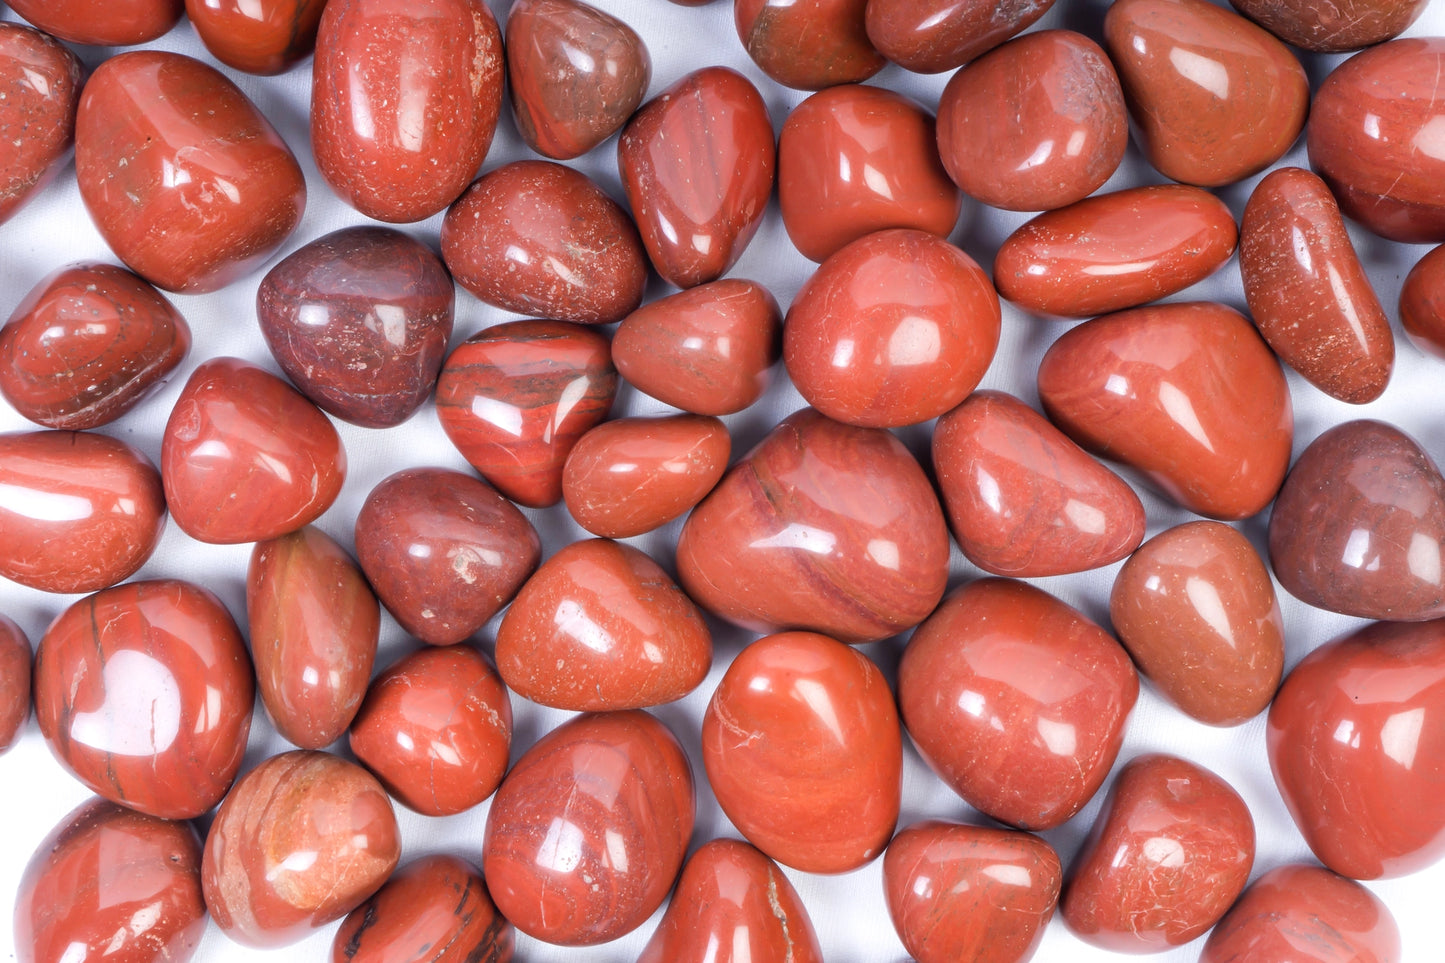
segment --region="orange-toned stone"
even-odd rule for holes
[[[104,46],[128,46],[144,43],[162,36],[176,24],[183,12],[183,0],[15,0],[7,4],[18,14],[50,35],[74,43]]]
[[[187,17],[211,55],[224,64],[247,73],[265,75],[281,74],[313,53],[320,19],[327,0],[185,0]]]

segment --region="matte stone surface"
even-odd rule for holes
[[[5,23],[0,24],[0,142],[8,145],[0,164],[0,225],[55,178],[69,160],[74,143],[76,113],[85,69],[77,57],[52,37],[19,24]]]
[[[702,757],[711,787],[723,811],[743,836],[774,860],[804,872],[829,874],[850,872],[878,857],[891,837],[900,811],[902,738],[892,693],[883,674],[864,654],[829,637],[809,632],[786,632],[754,641],[735,657],[713,695],[702,721]]]
[[[160,37],[176,24],[183,12],[183,0],[15,0],[11,2],[7,5],[25,19],[54,37],[75,43],[106,46],[127,46],[143,43]]]
[[[8,617],[0,616],[0,754],[14,745],[30,715],[31,700],[32,652],[30,642],[21,629]]]
[[[1413,344],[1426,353],[1445,360],[1445,244],[1428,252],[1407,274],[1400,293],[1399,314],[1403,329]]]
[[[268,75],[283,73],[313,53],[319,23],[326,0],[185,0],[187,17],[211,55],[224,64],[246,73]]]
[[[954,69],[974,60],[1034,23],[1052,7],[1054,0],[950,0],[941,4],[935,0],[867,0],[865,23],[868,38],[887,59],[909,70],[924,73],[937,73]]]
[[[866,80],[882,68],[886,60],[873,48],[865,29],[865,0],[734,0],[734,20],[738,36],[748,54],[769,77],[783,85],[807,91]]]
[[[229,789],[243,760],[255,691],[251,665],[240,632],[222,603],[207,590],[179,580],[130,582],[73,603],[48,628],[36,652],[34,679],[35,711],[41,731],[56,758],[87,787],[114,802],[164,819],[190,819],[209,811]]]
[[[1229,0],[1234,7],[1288,43],[1314,52],[1339,52],[1360,49],[1395,37],[1411,25],[1428,6],[1429,0],[1339,0],[1326,4],[1308,0]]]

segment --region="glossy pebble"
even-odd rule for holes
[[[811,91],[861,81],[878,72],[886,62],[869,41],[865,27],[865,0],[734,0],[734,23],[744,49],[765,74],[782,85]]]
[[[4,616],[0,616],[0,754],[13,746],[19,737],[31,712],[32,649],[28,638],[14,621]]]
[[[1229,0],[1235,8],[1289,44],[1309,51],[1328,53],[1356,50],[1392,39],[1409,27],[1427,8],[1430,0],[1340,0],[1326,5],[1310,0]]]
[[[0,165],[0,225],[7,220],[60,173],[71,156],[74,144],[76,114],[85,71],[79,59],[51,36],[20,24],[4,23],[0,25],[0,107],[0,142],[8,146]]]
[[[1002,4],[996,0],[952,0],[944,5],[930,0],[867,0],[865,14],[867,36],[883,56],[908,70],[923,73],[937,73],[957,68],[979,57],[1028,27],[1050,10],[1055,0],[1011,0]]]
[[[7,3],[15,12],[45,32],[59,39],[81,44],[105,46],[126,46],[144,43],[162,36],[176,24],[183,12],[183,0],[16,0]]]
[[[1438,358],[1445,359],[1445,244],[1424,255],[1407,274],[1400,293],[1399,316],[1403,329],[1413,344],[1423,351]]]
[[[185,0],[186,14],[191,24],[211,55],[224,64],[246,73],[268,75],[283,73],[313,53],[319,24],[327,0]]]

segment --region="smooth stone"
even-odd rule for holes
[[[990,578],[969,583],[954,593],[915,631],[898,668],[898,695],[904,723],[923,760],[946,784],[971,805],[1000,822],[1023,829],[1040,830],[1057,827],[1082,809],[1103,783],[1119,751],[1128,716],[1138,697],[1138,678],[1126,654],[1110,635],[1069,605],[1024,582]]]
[[[911,227],[946,239],[958,221],[963,199],[939,161],[933,114],[907,97],[884,88],[850,84],[826,89],[807,98],[789,113],[779,138],[777,159],[779,203],[784,227],[794,246],[808,258],[819,263],[845,245],[877,230]]]
[[[1358,50],[1396,37],[1416,21],[1428,5],[1429,0],[1335,0],[1327,5],[1312,0],[1229,0],[1235,8],[1289,44],[1312,52],[1331,53]]]
[[[14,958],[21,963],[71,963],[78,960],[105,960],[109,963],[185,963],[194,956],[208,922],[200,881],[201,841],[190,823],[163,820],[92,798],[69,813],[36,848],[19,882],[14,917]]]
[[[1439,188],[1445,177],[1445,153],[1434,141],[1445,122],[1445,90],[1432,79],[1445,67],[1445,37],[1397,39],[1354,55],[1329,74],[1314,97],[1307,136],[1309,163],[1328,185],[1344,214],[1384,238],[1407,243],[1439,243],[1445,240],[1445,195]]]
[[[105,425],[126,413],[162,387],[188,353],[193,337],[182,315],[148,283],[127,270],[97,262],[79,262],[59,269],[44,278],[24,297],[0,332],[0,393],[25,418],[54,429],[82,430]]]
[[[841,425],[808,408],[786,418],[735,466],[690,515],[681,532],[675,557],[680,581],[689,596],[718,617],[762,634],[794,628],[821,632],[848,643],[876,641],[917,625],[935,608],[946,586],[949,550],[947,527],[933,487],[914,458],[896,437],[886,431]]]
[[[1266,507],[1280,487],[1288,467],[1293,431],[1293,415],[1288,386],[1278,362],[1248,320],[1229,307],[1205,302],[1185,302],[1135,309],[1091,320],[1069,330],[1046,351],[1038,373],[1039,394],[1048,418],[1087,451],[1135,467],[1178,504],[1199,514],[1225,520],[1248,518]]]
[[[403,4],[370,0],[329,0],[322,14],[314,58],[310,121],[311,141],[319,172],[337,195],[366,216],[389,222],[415,222],[441,212],[465,190],[488,153],[500,114],[505,66],[501,34],[494,17],[483,0],[417,0]]]
[[[742,963],[775,960],[797,963],[822,963],[823,957],[811,920],[796,890],[773,861],[748,844],[729,839],[715,839],[701,846],[686,863],[666,912],[636,963]]]
[[[996,251],[993,274],[1000,295],[1023,309],[1042,315],[1084,318],[1137,306],[1174,294],[1216,273],[1234,253],[1239,232],[1232,214],[1222,201],[1206,191],[1182,185],[1151,185],[1099,195],[1035,217],[1008,236]]]
[[[788,632],[767,636],[747,646],[733,660],[711,698],[702,722],[702,756],[709,781],[722,811],[750,843],[781,864],[809,873],[832,874],[851,872],[878,857],[891,837],[900,812],[902,776],[902,737],[892,693],[882,672],[862,653],[831,638],[811,632]]]
[[[737,262],[762,222],[773,187],[776,151],[772,125],[763,98],[748,80],[732,69],[713,65],[687,75],[635,113],[618,138],[618,165],[624,191],[650,260],[663,280],[685,289],[718,279]]]
[[[1061,905],[1061,915],[1072,932],[1086,943],[1117,953],[1158,953],[1187,943],[1204,934],[1229,909],[1246,885],[1255,856],[1255,827],[1246,803],[1227,782],[1206,768],[1176,757],[1154,753],[1134,758],[1119,773],[1087,842],[1075,859]]]
[[[346,475],[347,458],[339,436],[326,416],[285,382],[261,368],[240,359],[220,357],[202,363],[193,372],[171,412],[162,441],[161,466],[167,504],[180,529],[200,541],[223,544],[259,541],[292,532],[316,520],[336,500]]]
[[[1341,424],[1322,433],[1302,453],[1279,492],[1269,523],[1269,554],[1274,573],[1289,594],[1319,608],[1365,618],[1413,622],[1445,616],[1445,479],[1428,453],[1415,440],[1390,424],[1362,419]]]
[[[222,73],[191,57],[160,51],[137,51],[104,60],[84,86],[76,123],[76,172],[83,202],[104,240],[126,265],[160,289],[188,293],[213,292],[252,272],[281,246],[299,224],[305,207],[306,187],[302,171],[288,146],[255,105]]]
[[[715,417],[694,415],[677,415],[657,418],[625,418],[602,423],[582,436],[569,454],[563,472],[563,494],[567,509],[577,523],[592,534],[609,538],[628,538],[651,531],[688,512],[717,485],[728,465],[732,443],[726,426]]]
[[[1445,619],[1419,623],[1374,623],[1313,649],[1289,674],[1271,706],[1265,735],[1271,770],[1286,807],[1316,857],[1334,872],[1358,879],[1391,878],[1416,872],[1445,858],[1445,811],[1440,790],[1445,764],[1445,745],[1440,738],[1445,721]]]
[[[638,308],[619,325],[612,343],[613,361],[622,377],[639,390],[665,403],[701,415],[727,415],[743,410],[759,399],[771,381],[771,369],[781,354],[781,312],[773,294],[756,282],[738,279],[723,279],[669,295]]]
[[[202,862],[203,893],[215,923],[229,939],[246,947],[268,949],[296,943],[321,927],[348,914],[383,886],[400,859],[400,833],[390,800],[376,780],[361,767],[326,753],[298,750],[271,757],[243,776],[224,800],[207,835]]]
[[[183,0],[12,0],[7,0],[8,6],[16,13],[40,29],[58,39],[81,44],[104,46],[131,46],[159,38],[177,23],[183,12]]]
[[[437,383],[436,411],[444,432],[470,465],[514,502],[533,508],[549,507],[561,501],[564,465],[573,447],[585,433],[608,417],[614,399],[618,380],[606,334],[567,322],[538,320],[501,323],[482,330],[458,346],[445,361]]]
[[[918,963],[1025,963],[1034,956],[1056,907],[1062,881],[1062,869],[1058,855],[1046,841],[1027,833],[931,820],[912,824],[898,833],[890,843],[883,862],[884,892],[890,917],[904,947]]]
[[[322,13],[327,0],[185,0],[186,14],[197,34],[210,54],[227,66],[250,74],[273,75],[282,73],[312,54]]]
[[[542,737],[515,763],[492,803],[483,840],[483,871],[497,908],[521,931],[545,942],[563,946],[588,946],[613,940],[637,928],[662,904],[682,865],[695,819],[695,791],[687,756],[668,728],[645,712],[630,711],[578,716]]]
[[[796,389],[810,405],[837,422],[871,428],[897,427],[927,421],[955,407],[978,385],[993,359],[1000,338],[1001,314],[997,295],[986,274],[971,257],[947,241],[921,231],[900,229],[877,232],[856,240],[829,257],[801,287],[790,306],[783,332],[783,361]]]
[[[866,36],[864,0],[734,0],[734,24],[745,51],[765,74],[782,85],[803,90],[819,90],[836,85],[860,82],[877,73],[887,63]]]
[[[1066,30],[1046,30],[1026,35],[993,50],[956,72],[944,89],[939,100],[937,148],[949,177],[968,195],[994,207],[1020,211],[1042,211],[1068,206],[1093,193],[1111,177],[1123,159],[1128,139],[1127,112],[1118,77],[1105,52],[1088,37]]]
[[[190,819],[209,811],[229,789],[243,761],[254,698],[252,667],[242,636],[224,605],[209,591],[179,580],[130,582],[74,602],[50,625],[38,645],[34,670],[35,711],[41,732],[59,762],[91,790],[116,803],[164,819]]]
[[[483,655],[465,644],[423,649],[403,657],[376,677],[351,727],[349,745],[358,760],[376,775],[391,795],[408,808],[428,816],[446,816],[466,811],[492,795],[506,772],[512,737],[512,713],[509,695],[495,669]]]
[[[1130,113],[1138,126],[1139,143],[1150,163],[1168,178],[1205,188],[1232,184],[1265,169],[1286,154],[1303,129],[1310,102],[1309,81],[1298,59],[1282,42],[1245,18],[1204,0],[1118,0],[1110,6],[1104,20],[1105,45],[1120,76]]]
[[[0,434],[0,576],[41,591],[67,593],[93,592],[129,578],[151,557],[164,530],[167,506],[159,473],[143,453],[119,440],[85,432],[35,431]]]
[[[517,131],[528,146],[541,155],[562,161],[585,154],[622,128],[644,99],[651,76],[651,60],[645,43],[630,26],[594,6],[574,0],[514,0],[506,20],[506,47],[510,100]]]
[[[347,551],[319,529],[309,526],[287,535],[257,543],[252,551],[245,585],[249,635],[261,700],[279,735],[302,749],[321,749],[345,734],[366,692],[379,639],[380,605]]]
[[[954,0],[941,4],[934,0],[868,0],[865,12],[865,27],[869,40],[884,57],[908,70],[920,73],[938,73],[955,69],[978,58],[1031,25],[1051,9],[1055,0]]]
[[[1309,382],[1333,398],[1353,404],[1369,403],[1384,393],[1393,367],[1395,344],[1389,321],[1351,242],[1337,203],[1324,182],[1311,172],[1295,167],[1273,170],[1256,187],[1244,209],[1240,234],[1240,268],[1250,312],[1257,327],[1275,353]]]
[[[55,178],[70,159],[74,144],[76,115],[85,69],[74,53],[45,33],[12,22],[0,24],[0,115],[0,142],[8,145],[4,157],[0,159],[0,225]]]
[[[1422,351],[1445,360],[1445,244],[1430,251],[1419,260],[1406,276],[1401,291],[1398,309],[1402,327],[1412,343]],[[613,341],[616,356],[617,341]]]
[[[378,226],[360,226],[335,231],[294,251],[265,274],[256,294],[256,309],[261,331],[273,356],[291,381],[315,404],[338,418],[367,427],[390,427],[404,422],[431,397],[453,331],[455,290],[445,265],[427,246],[398,231]]]
[[[508,963],[513,957],[513,928],[497,911],[476,868],[469,861],[441,853],[420,858],[402,866],[378,892],[346,917],[332,941],[331,963]]]
[[[0,616],[0,754],[15,744],[30,714],[31,703],[32,649],[27,637],[17,624],[6,616]]]
[[[383,480],[368,494],[356,519],[354,545],[361,567],[384,606],[407,632],[430,644],[444,645],[462,641],[478,629],[511,599],[540,562],[541,542],[530,521],[512,504],[485,483],[469,475],[441,468],[406,469]]]
[[[458,283],[484,302],[510,312],[585,324],[615,324],[640,305],[648,275],[648,260],[637,231],[626,211],[583,173],[550,161],[522,160],[495,169],[473,183],[448,210],[440,231],[443,258]]]
[[[965,557],[988,573],[1018,577],[1036,577],[1080,572],[1110,564],[1128,556],[1144,538],[1145,511],[1136,493],[1120,478],[1085,453],[1042,416],[1014,397],[997,391],[978,391],[938,420],[932,435],[933,465],[952,531]]]

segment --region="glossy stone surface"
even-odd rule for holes
[[[38,28],[59,39],[82,44],[109,46],[126,46],[144,43],[162,36],[176,24],[183,12],[183,0],[17,0],[7,1],[8,6]]]
[[[0,128],[0,142],[9,146],[0,162],[0,225],[44,187],[63,169],[73,149],[76,113],[85,69],[77,57],[50,36],[19,24],[0,23]]]
[[[643,101],[651,76],[651,60],[644,42],[630,26],[594,6],[575,0],[518,0],[512,4],[506,22],[506,50],[510,100],[518,132],[529,147],[547,157],[563,161],[584,154],[618,131]]]
[[[1340,52],[1361,49],[1398,36],[1416,20],[1428,6],[1429,0],[1339,0],[1325,5],[1311,0],[1229,0],[1235,8],[1290,44],[1313,52]]]
[[[1014,397],[997,391],[978,391],[938,420],[932,438],[933,464],[952,531],[966,558],[989,573],[1019,577],[1036,577],[1077,572],[1110,564],[1128,555],[1143,539],[1146,515],[1138,497],[1127,484],[1084,452],[1038,413]]]
[[[1310,165],[1329,185],[1344,214],[1385,238],[1410,243],[1439,243],[1445,240],[1445,197],[1438,188],[1445,177],[1445,151],[1437,147],[1438,132],[1445,123],[1445,89],[1432,81],[1438,70],[1445,69],[1445,37],[1394,40],[1351,57],[1328,75],[1314,98],[1307,138]]]
[[[344,228],[308,243],[277,264],[264,277],[257,292],[256,312],[269,349],[287,376],[315,404],[341,419],[368,427],[390,427],[404,422],[431,396],[453,329],[455,292],[445,265],[427,246],[398,231],[376,226]]]
[[[935,0],[867,0],[864,25],[869,39],[887,59],[909,70],[922,73],[937,73],[954,69],[974,60],[1034,23],[1052,7],[1054,0],[950,0],[942,4]]]
[[[737,262],[759,227],[773,187],[776,153],[772,124],[760,93],[743,75],[724,67],[706,67],[684,77],[637,112],[623,130],[618,143],[618,166],[624,190],[650,260],[663,279],[685,289],[717,279]]]
[[[1445,479],[1428,453],[1412,438],[1390,424],[1363,419],[1338,425],[1317,436],[1296,462],[1277,498],[1269,526],[1269,556],[1277,579],[1293,596],[1320,608],[1366,618],[1416,622],[1445,615]]]
[[[1234,183],[1264,169],[1284,155],[1302,131],[1309,108],[1309,82],[1301,64],[1283,43],[1243,17],[1203,0],[1120,0],[1110,6],[1104,20],[1105,45],[1119,74],[1144,155],[1161,174],[1184,183],[1210,188]]]
[[[179,312],[149,284],[122,268],[96,262],[79,262],[59,269],[42,279],[21,301],[0,332],[0,393],[22,416],[50,428],[81,430],[104,425],[123,415],[161,387],[190,350],[192,332]]]
[[[1350,240],[1338,206],[1325,183],[1311,172],[1294,167],[1274,170],[1257,185],[1244,209],[1240,237],[1240,269],[1252,319],[1276,354],[1312,384],[1334,398],[1358,405],[1372,401],[1385,391],[1394,363],[1394,339],[1388,320]]]
[[[447,265],[459,284],[482,300],[506,311],[586,324],[607,324],[619,321],[640,304],[648,275],[648,261],[635,227],[625,211],[585,174],[550,161],[522,160],[495,169],[473,183],[448,210],[441,231],[441,249]]]
[[[778,862],[807,873],[847,873],[875,859],[888,843],[900,813],[902,737],[892,693],[881,671],[863,654],[829,637],[809,632],[788,632],[765,637],[747,646],[733,660],[710,701],[702,722],[702,754],[709,781],[720,807],[745,838]]]
[[[771,380],[771,368],[781,355],[781,312],[772,294],[758,283],[739,279],[722,279],[661,298],[637,309],[620,324],[612,343],[613,360],[621,376],[639,390],[667,404],[703,415],[727,415],[748,407],[761,396]]]
[[[289,147],[250,100],[218,70],[190,57],[161,51],[139,51],[111,57],[98,67],[83,90],[76,122],[76,172],[85,206],[106,243],[126,265],[159,288],[186,293],[210,293],[251,272],[276,251],[300,222],[307,198],[303,174]]]
[[[414,468],[395,473],[378,484],[367,497],[357,517],[355,532],[356,556],[380,600],[406,631],[429,644],[442,645],[460,642],[478,629],[510,600],[540,561],[541,545],[535,528],[519,510],[485,483],[469,475],[440,468]]]
[[[717,485],[728,465],[732,443],[726,426],[713,416],[677,415],[658,418],[625,418],[602,423],[583,436],[569,454],[563,472],[563,494],[569,514],[588,532],[610,538],[625,538],[647,533],[686,513]]]
[[[356,714],[367,688],[379,638],[380,607],[368,584],[345,549],[320,530],[309,526],[292,533],[259,543],[253,548],[246,580],[246,598],[250,641],[261,699],[277,731],[292,744],[305,749],[322,749],[342,736]]]
[[[32,651],[28,638],[14,621],[4,616],[0,616],[0,754],[14,745],[30,714],[31,701]]]
[[[748,844],[729,839],[715,839],[701,846],[686,864],[665,915],[636,963],[747,963],[754,960],[786,960],[795,963],[822,963],[823,957],[811,920],[795,889],[773,861]]]
[[[250,726],[254,689],[251,664],[239,630],[221,602],[211,592],[179,580],[132,582],[99,592],[70,605],[48,628],[37,649],[34,672],[35,710],[40,729],[56,758],[88,788],[114,802],[164,819],[190,819],[209,811],[229,789],[242,762]]]
[[[864,14],[866,0],[734,0],[734,23],[744,49],[765,74],[782,85],[811,91],[865,80],[883,68],[885,60],[872,45],[866,33]]]
[[[1445,359],[1445,244],[1428,252],[1407,274],[1401,290],[1399,305],[1399,315],[1403,329],[1413,344],[1426,353]]]
[[[1015,39],[977,59],[952,77],[940,97],[937,148],[949,176],[967,194],[997,208],[1026,211],[1052,210],[1083,199],[1105,183],[1122,162],[1128,138],[1126,107],[1118,78],[1105,52],[1089,38],[1067,30],[1044,30]]]
[[[899,665],[898,694],[904,722],[922,758],[966,802],[1000,822],[1035,831],[1055,827],[1077,813],[1104,782],[1122,743],[1126,720],[1138,696],[1138,679],[1131,662],[1113,638],[1070,606],[1024,582],[983,578],[953,593],[914,633]]]
[[[806,99],[789,113],[778,142],[778,198],[784,226],[793,245],[808,258],[820,262],[845,245],[872,232],[890,228],[912,228],[946,238],[958,220],[962,199],[938,158],[933,114],[912,100],[885,88],[850,84],[826,89]]]
[[[325,415],[283,381],[259,367],[239,359],[221,357],[204,362],[195,369],[172,410],[163,435],[161,465],[167,503],[178,526],[199,541],[225,544],[258,541],[289,533],[317,519],[335,501],[346,475],[346,454],[337,432]]]
[[[1048,418],[1085,449],[1136,468],[1179,504],[1202,515],[1225,520],[1249,517],[1267,506],[1283,482],[1290,454],[1294,421],[1288,388],[1279,364],[1249,321],[1229,307],[1205,302],[1158,305],[1101,317],[1070,329],[1049,348],[1040,365],[1037,385]]]
[[[695,817],[695,796],[690,767],[680,744],[662,723],[640,711],[580,715],[546,735],[521,757],[508,775],[491,806],[483,842],[484,875],[498,909],[521,931],[546,942],[566,946],[596,945],[619,937],[641,925],[661,904],[681,868]]]
[[[742,459],[689,517],[679,539],[676,561],[680,582],[690,596],[713,614],[755,632],[795,628],[819,631],[849,643],[876,641],[912,627],[928,615],[941,597],[947,580],[948,536],[941,508],[926,475],[905,447],[889,432],[842,425],[806,408],[785,419]]]
[[[91,592],[127,579],[150,558],[165,528],[166,505],[161,480],[154,466],[139,450],[111,437],[81,432],[39,431],[0,434],[0,576],[41,591],[68,593]]]
[[[1027,311],[1062,317],[1089,317],[1140,305],[1176,293],[1216,273],[1233,255],[1239,231],[1226,204],[1208,192],[1179,184],[1136,187],[1088,198],[1068,207],[1044,213],[1021,226],[998,247],[992,272],[1000,295]]]
[[[1171,755],[1138,756],[1120,771],[1091,834],[1074,863],[1061,906],[1063,918],[1075,935],[1088,943],[1116,952],[1161,952],[1200,937],[1228,910],[1247,882],[1255,854],[1255,828],[1246,803],[1226,781],[1205,768]]]
[[[205,930],[207,913],[200,885],[201,843],[190,823],[160,820],[93,797],[68,814],[37,847],[19,882],[15,911],[14,956],[20,963],[64,963],[68,961],[105,959],[111,963],[151,963],[156,959],[184,963],[192,957]]]
[[[483,0],[416,0],[402,4],[386,0],[329,0],[321,18],[314,60],[310,120],[312,146],[320,174],[342,199],[367,216],[390,222],[418,222],[442,210],[462,193],[477,171],[490,146],[500,113],[504,70],[502,39],[495,19]]]
[[[247,73],[265,75],[280,74],[312,54],[315,44],[319,23],[326,0],[185,0],[187,17],[211,55],[224,64]]]
[[[375,779],[359,766],[326,753],[298,750],[271,757],[241,778],[223,802],[206,839],[202,863],[203,893],[215,923],[231,940],[252,948],[274,948],[299,941],[320,927],[349,913],[382,886],[400,859],[400,834],[390,800]]]
[[[1062,880],[1060,859],[1049,844],[1031,834],[927,820],[904,828],[890,843],[883,862],[884,893],[892,923],[909,954],[920,963],[956,963],[962,959],[981,963],[1022,963],[1032,958],[1054,913]]]

